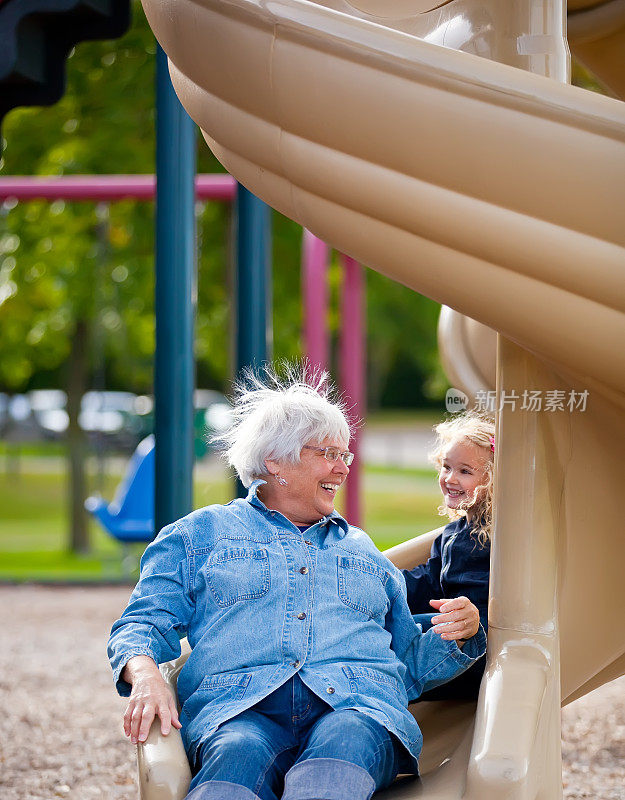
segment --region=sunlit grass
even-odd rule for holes
[[[73,554],[68,551],[67,514],[67,485],[62,461],[51,459],[49,472],[39,458],[35,468],[28,456],[22,456],[19,474],[12,474],[4,469],[0,475],[0,580],[77,581],[132,581],[135,577],[138,560],[145,544],[123,546],[108,535],[93,520],[89,522],[91,550],[88,555]],[[442,520],[436,515],[438,496],[434,473],[428,470],[367,467],[364,476],[364,527],[382,550],[440,525]],[[197,478],[194,487],[195,507],[226,502],[233,497],[233,484],[225,472],[210,470],[210,478]],[[105,497],[112,497],[121,476],[108,474],[100,490]]]

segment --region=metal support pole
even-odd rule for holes
[[[235,373],[238,377],[244,368],[258,369],[271,357],[272,343],[271,302],[271,243],[270,208],[242,186],[238,184],[236,199],[236,290]],[[237,496],[246,496],[247,492],[237,479]]]
[[[270,265],[271,253],[270,208],[239,183],[236,198],[236,303],[236,375],[245,367],[259,368],[270,356],[272,341],[271,312],[271,286]]]
[[[304,228],[303,235],[302,258],[302,282],[304,306],[304,350],[308,363],[314,368],[327,369],[329,364],[328,308],[329,296],[327,277],[328,245]]]
[[[364,293],[364,278],[362,266],[351,257],[342,256],[344,269],[341,302],[340,370],[341,374],[341,387],[348,409],[351,422],[357,422],[364,418],[366,401],[365,388]],[[350,449],[356,456],[346,482],[345,517],[350,523],[357,526],[362,524],[361,487],[360,433],[357,428],[350,442]]]
[[[193,349],[195,308],[195,236],[194,195],[196,127],[181,105],[172,87],[165,53],[158,46],[157,59],[157,134],[156,156],[157,168],[156,209],[156,284],[155,423],[156,444],[155,457],[155,530],[192,511],[194,353]]]

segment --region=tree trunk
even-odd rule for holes
[[[68,396],[67,407],[69,422],[67,434],[68,456],[69,491],[68,495],[69,505],[70,537],[69,548],[71,552],[84,554],[89,552],[90,546],[88,532],[88,523],[84,506],[86,496],[87,484],[85,472],[86,468],[86,439],[78,421],[82,396],[87,389],[88,369],[88,323],[84,320],[77,320],[68,366],[67,392]]]

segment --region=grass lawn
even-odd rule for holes
[[[0,580],[23,581],[132,581],[137,577],[136,564],[145,545],[141,544],[124,547],[110,537],[94,522],[90,520],[91,553],[87,555],[71,554],[67,549],[66,480],[58,459],[49,459],[50,467],[46,468],[47,459],[22,453],[19,475],[9,475],[4,469],[0,476]],[[365,528],[380,548],[384,549],[442,524],[436,513],[439,497],[434,473],[427,470],[413,470],[366,467],[364,482]],[[229,501],[232,487],[225,474],[218,474],[209,479],[195,480],[195,507]],[[112,497],[120,476],[109,476],[105,482],[102,495]]]

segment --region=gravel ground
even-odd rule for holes
[[[4,800],[51,800],[62,796],[74,800],[137,800],[134,750],[123,735],[120,723],[126,703],[114,693],[104,646],[111,623],[127,603],[129,588],[48,588],[35,586],[1,587],[0,604],[5,619],[0,640],[0,701],[5,711],[0,721],[0,797]],[[625,676],[567,707],[563,712],[564,797],[568,800],[625,800]]]

